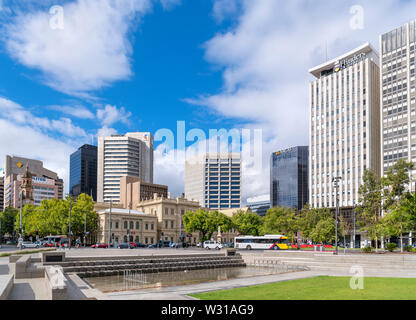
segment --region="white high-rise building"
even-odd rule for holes
[[[223,209],[240,208],[241,204],[241,155],[238,153],[209,153],[192,158],[186,161],[185,168],[185,197],[190,200],[197,200],[202,207],[213,209]]]
[[[359,200],[358,191],[362,181],[362,175],[366,169],[371,169],[379,176],[381,172],[380,163],[380,148],[381,144],[380,133],[380,85],[379,56],[371,45],[367,43],[337,58],[311,69],[310,72],[316,79],[310,83],[309,91],[310,95],[310,120],[309,199],[311,206],[317,208],[321,207],[334,208],[336,204],[336,192],[333,181],[333,177],[341,177],[339,192],[340,207],[351,208],[357,205]]]
[[[128,176],[136,177],[147,183],[153,183],[153,157],[154,145],[153,136],[149,133],[134,132],[136,133],[127,133],[124,135],[113,135],[109,137],[99,137],[98,142],[97,198],[97,202],[108,202],[112,201],[116,203],[120,202],[120,181],[121,177]]]
[[[381,81],[382,89],[381,93],[382,109],[382,132],[383,136],[382,145],[382,157],[381,161],[384,175],[398,160],[402,159],[416,163],[416,92],[415,65],[416,43],[416,19],[394,30],[380,36],[380,46],[381,54],[380,58],[381,72]],[[414,183],[416,180],[416,169],[411,177]]]

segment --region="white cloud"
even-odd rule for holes
[[[0,118],[2,118],[10,120],[17,124],[23,125],[27,125],[38,130],[59,132],[67,137],[85,137],[86,135],[85,131],[79,127],[73,125],[71,119],[67,118],[62,118],[58,120],[51,120],[47,118],[40,118],[35,116],[20,105],[8,99],[0,97]]]
[[[165,151],[166,145],[161,144],[154,150],[154,183],[166,185],[169,187],[169,191],[173,197],[177,197],[181,195],[184,191],[184,161],[177,161],[174,156],[176,155],[180,158],[184,159],[184,152],[172,149],[170,149],[166,155]],[[176,152],[181,153],[177,155]]]
[[[114,128],[109,128],[106,126],[105,126],[100,129],[99,129],[97,133],[97,137],[105,137],[118,134],[117,133],[117,130],[113,129]]]
[[[236,13],[237,13],[238,9],[239,1],[237,0],[216,0],[214,3],[213,10],[213,14],[215,19],[220,23],[226,18],[231,16]]]
[[[68,137],[86,137],[86,132],[82,129],[79,127],[73,125],[71,119],[67,118],[62,118],[58,120],[52,120],[51,123],[51,127],[55,130],[63,134]]]
[[[19,62],[24,65],[41,71],[47,84],[56,90],[75,95],[84,95],[92,91],[109,85],[115,81],[127,79],[132,75],[130,58],[132,51],[128,36],[129,29],[135,25],[138,19],[151,9],[151,0],[79,0],[64,4],[64,29],[52,29],[49,24],[51,16],[48,11],[42,10],[21,13],[10,23],[4,27],[5,39],[9,54]]]
[[[0,154],[1,164],[4,160],[6,155],[15,155],[43,161],[45,167],[57,173],[60,178],[64,179],[64,191],[68,192],[69,174],[69,156],[76,150],[76,146],[50,137],[26,124],[20,125],[11,120],[3,119],[0,118]]]
[[[23,65],[40,71],[42,81],[56,90],[72,95],[85,98],[93,98],[92,92],[98,89],[109,86],[116,81],[127,80],[133,75],[131,66],[132,62],[132,46],[130,36],[140,23],[142,17],[151,11],[155,3],[160,1],[165,10],[170,10],[175,6],[180,4],[182,0],[82,0],[66,1],[62,3],[63,12],[62,19],[56,20],[57,14],[49,12],[51,6],[62,2],[50,0],[41,2],[33,0],[28,0],[23,4],[10,2],[13,13],[5,17],[0,16],[3,21],[2,38],[6,45],[9,55]],[[50,21],[62,26],[63,28],[51,28]]]
[[[119,110],[116,106],[107,105],[102,109],[97,110],[97,117],[101,122],[104,126],[110,126],[114,124],[114,123],[121,122],[125,124],[129,124],[129,117],[131,117],[132,113],[130,112],[126,112],[125,108],[123,107],[122,106]]]
[[[263,157],[265,166],[258,174],[258,179],[247,178],[247,173],[252,174],[252,170],[243,172],[244,189],[245,197],[257,196],[269,192],[269,181],[268,162],[273,151],[299,145],[308,145],[309,114],[308,85],[312,78],[308,73],[309,68],[324,62],[326,57],[325,42],[328,47],[328,58],[331,59],[369,41],[378,49],[378,36],[415,18],[416,3],[391,0],[380,2],[357,1],[352,3],[346,1],[306,0],[289,1],[273,0],[243,0],[239,2],[240,8],[226,7],[224,0],[216,0],[214,6],[214,16],[219,20],[230,15],[227,10],[239,14],[232,17],[236,22],[230,28],[220,33],[205,43],[205,59],[223,71],[223,90],[217,94],[201,93],[200,97],[187,99],[188,103],[207,107],[222,116],[247,121],[249,125],[263,129],[264,139]],[[359,4],[364,7],[365,30],[357,30],[350,29],[350,6]]]
[[[170,10],[174,7],[181,4],[182,1],[180,0],[160,0],[160,1],[162,5],[165,10]]]
[[[84,119],[93,119],[96,117],[95,116],[90,110],[85,107],[81,105],[74,105],[72,106],[50,106],[49,108],[77,118]]]

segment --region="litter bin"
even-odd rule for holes
[[[314,251],[318,251],[318,246],[314,245]]]
[[[324,246],[320,246],[320,251],[322,251],[320,252],[325,251],[325,247]]]

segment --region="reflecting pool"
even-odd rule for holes
[[[258,276],[280,274],[290,271],[277,267],[243,267],[241,268],[227,268],[185,271],[177,272],[155,273],[146,273],[125,271],[123,275],[100,277],[84,278],[91,286],[103,292],[107,292],[128,291],[147,288],[152,288],[176,286],[193,284],[205,282],[217,281]]]

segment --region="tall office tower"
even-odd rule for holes
[[[223,209],[240,208],[241,204],[241,155],[238,153],[209,153],[207,154],[198,156],[194,158],[187,160],[185,166],[185,197],[190,200],[197,200],[202,207],[213,209]]]
[[[120,178],[126,176],[138,177],[142,182],[153,183],[153,136],[149,133],[144,133],[137,132],[133,133],[128,133],[124,135],[113,135],[109,137],[98,137],[98,162],[97,185],[97,202],[108,202],[112,201],[116,203],[120,202]]]
[[[400,159],[416,162],[416,104],[415,81],[415,57],[416,35],[416,20],[408,23],[390,32],[380,36],[382,93],[381,91],[382,109],[382,127],[383,139],[381,148],[383,157],[381,160],[383,173],[384,174]],[[416,180],[416,170],[411,176],[414,183]]]
[[[97,163],[98,147],[86,144],[81,147],[75,152],[70,156],[70,193],[75,197],[76,197],[83,193],[90,195],[95,202],[97,199]]]
[[[300,146],[273,153],[271,158],[270,189],[270,203],[271,207],[283,207],[292,208],[300,210],[308,203],[309,192],[308,187],[308,174],[309,148],[306,146]]]
[[[342,177],[339,186],[339,202],[347,217],[359,200],[358,191],[361,184],[364,170],[370,169],[380,176],[380,85],[379,58],[377,53],[370,44],[366,44],[351,51],[342,56],[311,69],[310,73],[317,79],[310,83],[310,156],[309,167],[310,203],[312,207],[323,207],[332,208],[336,207],[336,191],[333,180],[334,177]]]
[[[44,199],[63,199],[63,180],[59,178],[56,173],[43,167],[43,161],[34,160],[15,156],[6,156],[5,166],[4,189],[4,206],[5,208],[9,207],[20,208],[20,203],[19,196],[23,182],[29,185],[29,183],[25,175],[27,167],[31,177],[31,187],[33,187],[33,202],[35,206],[39,206]]]
[[[0,177],[0,212],[4,210],[4,177]]]

